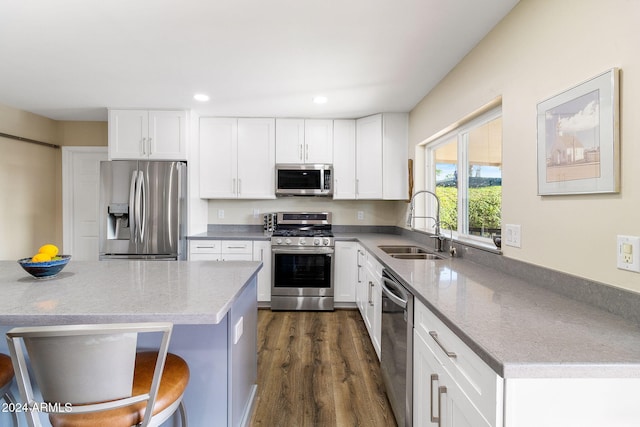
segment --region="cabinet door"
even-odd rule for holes
[[[356,301],[357,268],[357,242],[335,242],[335,281],[334,298],[335,302],[347,302],[352,303]]]
[[[381,277],[376,274],[372,279],[373,286],[371,292],[372,292],[371,299],[371,334],[372,334],[371,338],[379,360],[381,355],[381,332],[382,300]]]
[[[275,119],[238,119],[237,137],[238,141],[237,166],[238,170],[237,183],[237,192],[238,198],[247,199],[275,199]]]
[[[409,198],[408,191],[408,113],[385,113],[383,116],[383,170],[382,174],[383,180],[383,198],[386,200],[406,200]]]
[[[148,122],[148,112],[144,110],[109,110],[108,119],[108,149],[109,159],[113,160],[120,159],[141,159],[146,158],[147,154]]]
[[[304,163],[304,119],[276,119],[276,163]]]
[[[313,120],[309,119],[304,121],[304,163],[317,164],[333,164],[333,120]]]
[[[359,199],[380,199],[383,197],[382,162],[382,117],[380,114],[356,120],[356,151],[357,155],[356,162],[356,197]]]
[[[237,119],[229,118],[200,118],[200,125],[199,145],[200,153],[200,198],[236,198],[237,192]]]
[[[334,132],[333,143],[334,158],[333,162],[334,190],[333,199],[354,200],[356,197],[356,129],[355,120],[334,120],[333,128]]]
[[[258,302],[269,302],[271,298],[271,275],[272,269],[271,246],[270,241],[253,241],[253,261],[260,261],[263,263],[263,267],[258,274],[257,281],[258,279]]]
[[[147,145],[147,152],[149,160],[186,160],[187,122],[186,112],[182,111],[149,111],[149,133]]]
[[[441,369],[437,360],[429,348],[418,333],[414,332],[413,355],[413,427],[433,427],[438,426],[438,416],[437,397],[439,382],[439,378],[438,374]]]

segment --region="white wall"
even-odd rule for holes
[[[640,292],[640,274],[617,270],[616,265],[616,234],[640,235],[640,143],[640,37],[639,32],[640,0],[521,0],[511,13],[448,74],[446,78],[417,105],[410,115],[410,154],[415,145],[498,96],[503,98],[503,224],[520,224],[522,228],[522,248],[503,247],[505,256]],[[621,131],[621,193],[612,195],[594,195],[541,197],[537,195],[536,144],[536,104],[613,67],[620,67]]]

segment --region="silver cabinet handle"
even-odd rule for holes
[[[299,144],[299,159],[302,160],[303,160],[303,144]]]
[[[238,178],[238,195],[242,194],[241,193],[241,180],[242,179]]]
[[[213,249],[216,247],[214,246],[196,246],[197,249]]]
[[[434,402],[433,395],[433,383],[439,379],[437,374],[431,374],[430,381],[430,390],[429,394],[430,404],[430,417],[431,423],[439,423],[440,421],[440,413],[438,413],[438,417],[434,417],[433,412],[433,400]]]
[[[146,138],[143,137],[141,140],[141,151],[143,155],[146,155]]]
[[[151,155],[152,155],[152,139],[150,136],[148,139],[148,154]]]
[[[305,144],[305,160],[308,160],[309,156],[309,149],[308,144]]]
[[[369,305],[372,306],[374,305],[372,299],[372,291],[374,286],[375,286],[373,282],[371,281],[369,281]]]
[[[442,399],[442,395],[447,393],[447,389],[446,386],[440,386],[438,389],[438,420],[437,422],[439,427],[441,426],[442,418],[441,407]]]
[[[449,358],[455,358],[457,357],[456,353],[448,351],[440,341],[438,337],[438,335],[436,331],[429,331],[429,335],[433,338],[436,343],[445,353]]]

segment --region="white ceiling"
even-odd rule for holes
[[[355,118],[378,112],[409,112],[516,4],[517,0],[101,0],[0,0],[0,103],[59,120],[106,120],[106,108],[168,108],[191,109],[206,115],[242,116]],[[196,92],[208,93],[212,99],[204,105],[192,99]],[[327,96],[329,100],[325,105],[312,104],[312,97],[319,94]]]

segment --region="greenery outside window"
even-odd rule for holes
[[[486,241],[501,233],[502,171],[502,115],[501,108],[497,107],[477,117],[433,140],[425,145],[425,154],[426,188],[436,193],[440,200],[440,226],[443,234],[448,235],[449,231],[458,238]],[[427,197],[425,209],[435,218],[434,206]]]

